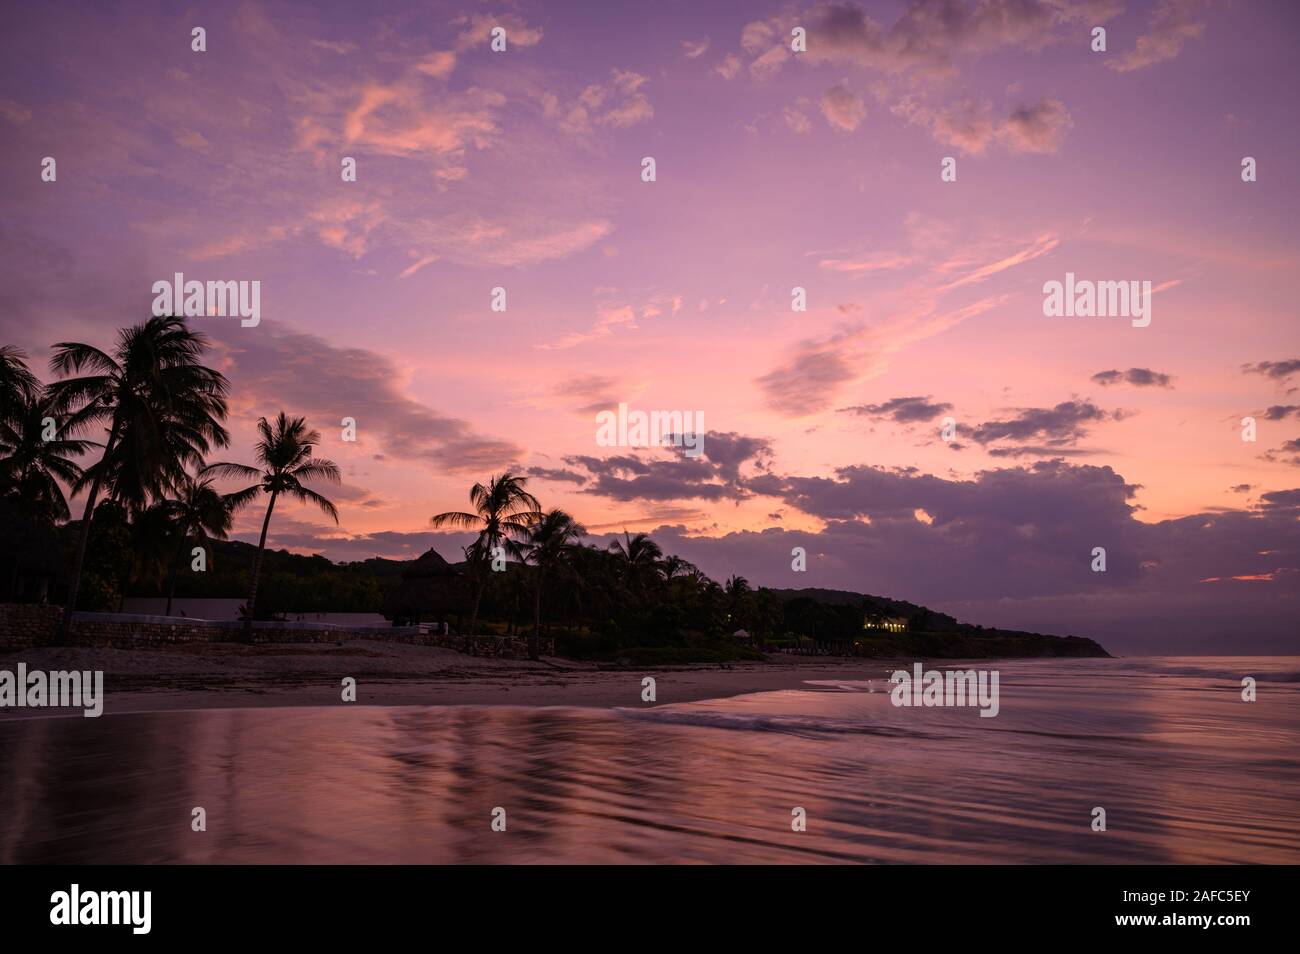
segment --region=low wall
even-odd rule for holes
[[[0,648],[24,648],[51,643],[56,635],[61,612],[61,607],[32,604],[0,604]]]
[[[204,621],[171,617],[79,612],[74,614],[68,637],[68,645],[128,649],[144,649],[175,644],[240,641],[245,624],[237,621]],[[464,636],[422,633],[418,627],[343,627],[317,623],[260,621],[253,624],[254,643],[326,643],[365,638],[447,648],[470,655],[517,659],[528,658],[528,640],[520,637]],[[0,604],[0,649],[18,649],[55,643],[62,612],[61,607],[19,604]],[[541,639],[542,655],[554,655],[554,639]]]

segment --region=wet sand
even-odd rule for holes
[[[32,670],[103,670],[105,690],[104,714],[221,708],[293,707],[342,705],[342,679],[356,679],[356,705],[407,706],[430,705],[492,705],[593,707],[644,706],[642,678],[654,677],[657,704],[688,702],[784,689],[810,689],[806,681],[879,678],[911,660],[786,656],[773,656],[770,661],[664,667],[626,668],[554,658],[534,662],[471,657],[451,650],[353,639],[340,646],[315,644],[256,645],[228,644],[184,645],[147,651],[86,648],[42,648],[0,654],[0,669],[14,670],[20,661]],[[0,709],[0,720],[80,715],[80,708]]]
[[[999,659],[1001,707],[994,719],[969,706],[893,706],[882,681],[844,678],[856,665],[803,660],[750,671],[697,669],[656,674],[667,697],[728,692],[829,674],[825,683],[679,704],[600,705],[638,699],[640,673],[543,673],[521,664],[462,678],[463,698],[536,705],[366,705],[367,677],[360,677],[362,705],[345,705],[326,693],[326,706],[119,713],[122,701],[109,694],[106,719],[44,718],[0,724],[0,864],[332,864],[919,863],[972,864],[1295,864],[1300,854],[1300,660],[1292,658]],[[405,687],[430,702],[455,698],[442,682]],[[246,706],[251,692],[215,690],[210,697]],[[1258,679],[1258,700],[1243,700],[1241,678]],[[169,693],[142,694],[141,702],[184,700]],[[207,813],[203,831],[191,827],[195,806]],[[1098,805],[1106,810],[1106,830],[1092,828]],[[791,827],[796,808],[806,813],[807,829]],[[398,663],[371,656],[377,671]],[[269,688],[261,705],[284,700]]]

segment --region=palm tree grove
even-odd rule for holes
[[[110,350],[70,341],[54,343],[44,383],[21,350],[0,347],[0,520],[9,545],[0,559],[0,602],[49,604],[85,612],[121,612],[128,597],[159,598],[164,617],[172,618],[179,600],[239,598],[240,637],[252,641],[257,621],[294,620],[295,614],[380,613],[388,626],[432,626],[449,635],[519,637],[536,659],[546,638],[565,656],[643,663],[763,658],[758,649],[888,644],[883,628],[864,635],[862,620],[908,618],[914,638],[968,630],[948,617],[908,603],[835,591],[754,589],[741,575],[717,582],[643,533],[624,531],[599,544],[572,513],[544,506],[521,473],[501,472],[469,487],[467,509],[437,513],[428,522],[462,558],[449,563],[433,548],[413,562],[381,558],[341,563],[276,547],[276,518],[286,503],[307,504],[338,524],[338,510],[328,493],[343,480],[339,465],[320,453],[324,438],[305,418],[283,410],[256,419],[252,462],[218,459],[229,445],[229,383],[208,361],[209,341],[179,317],[163,316],[120,330]],[[257,523],[256,544],[232,538],[237,518],[245,512]],[[72,613],[60,616],[59,638],[66,640]]]

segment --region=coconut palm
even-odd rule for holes
[[[663,559],[661,566],[661,570],[666,583],[678,578],[687,578],[698,572],[697,568],[690,562],[676,555],[671,555]]]
[[[580,547],[579,540],[588,532],[571,516],[558,508],[541,515],[531,526],[527,540],[522,544],[521,551],[525,561],[535,567],[534,594],[534,621],[533,632],[530,642],[530,658],[537,659],[540,653],[541,599],[544,586],[547,578],[566,565],[576,549]]]
[[[100,461],[86,469],[73,492],[90,485],[72,570],[67,612],[63,614],[60,636],[65,635],[77,597],[95,507],[101,488],[107,486],[110,497],[139,512],[150,498],[166,491],[183,473],[187,463],[198,461],[214,446],[226,446],[229,438],[221,422],[225,418],[228,383],[223,375],[198,363],[207,343],[205,336],[188,328],[181,317],[162,316],[120,331],[111,353],[81,342],[57,342],[50,366],[59,375],[90,373],[57,381],[46,388],[55,410],[68,415],[64,430],[73,435],[88,427],[105,426],[107,437]]]
[[[32,399],[39,393],[40,385],[34,374],[27,367],[25,353],[16,347],[7,345],[0,347],[0,418],[8,418],[17,413]]]
[[[752,589],[747,579],[738,575],[733,575],[727,580],[723,591],[727,601],[729,625],[739,626],[743,627],[749,620],[750,613],[748,611],[752,598]]]
[[[68,519],[70,512],[64,488],[75,485],[83,472],[75,459],[95,445],[60,435],[57,428],[58,420],[40,392],[21,387],[13,393],[17,404],[0,416],[0,497],[4,502],[2,536],[5,542],[3,562],[11,565],[8,591],[15,594],[23,565],[58,566],[56,538],[52,529],[56,522]]]
[[[26,365],[26,353],[13,346],[2,346],[0,350],[0,420],[6,427],[6,431],[0,434],[0,457],[13,455],[22,439],[19,435],[23,431],[31,403],[40,393],[40,383]],[[0,474],[0,489],[7,493],[11,488],[11,474]]]
[[[62,485],[75,486],[82,478],[82,469],[72,458],[81,456],[96,445],[89,441],[70,438],[61,434],[58,427],[59,420],[48,398],[30,394],[0,420],[0,486],[16,497],[35,518],[50,524],[70,518],[70,511]]]
[[[341,473],[337,465],[327,459],[313,458],[313,450],[321,441],[319,432],[308,429],[304,418],[288,418],[282,410],[272,425],[264,416],[256,422],[260,437],[253,451],[262,469],[224,462],[210,465],[203,470],[214,478],[225,477],[259,480],[257,484],[231,495],[235,500],[250,499],[259,491],[270,495],[261,531],[253,569],[248,600],[245,609],[245,633],[251,633],[260,574],[270,521],[277,499],[282,495],[306,503],[313,503],[337,523],[338,514],[333,502],[304,485],[319,480],[341,483]]]
[[[614,540],[608,547],[619,563],[629,590],[644,601],[648,598],[651,583],[659,579],[661,572],[662,549],[645,532],[630,536],[625,530],[625,541]]]
[[[734,575],[727,579],[725,586],[725,591],[728,596],[732,598],[741,598],[752,590],[747,579],[742,576]]]
[[[470,635],[475,633],[485,579],[485,566],[492,557],[494,549],[501,548],[507,554],[519,556],[519,541],[527,538],[531,525],[541,517],[540,503],[526,488],[527,478],[507,473],[490,478],[487,484],[475,483],[469,494],[473,512],[445,512],[434,516],[431,521],[434,528],[449,527],[479,531],[477,537],[466,553],[473,583],[473,602],[470,625]]]
[[[201,467],[192,475],[187,473],[179,483],[174,497],[160,501],[156,506],[165,515],[171,531],[176,537],[176,545],[170,561],[167,603],[164,615],[170,616],[179,572],[186,543],[192,538],[198,544],[213,539],[226,539],[233,523],[234,513],[254,500],[261,490],[261,486],[252,486],[233,493],[222,494],[213,486],[217,475],[261,476],[255,469],[227,463],[215,463]]]

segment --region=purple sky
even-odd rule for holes
[[[717,578],[739,572],[758,584],[852,589],[921,602],[977,623],[1093,635],[1117,652],[1295,652],[1300,588],[1300,332],[1297,325],[1296,38],[1300,7],[1286,2],[1000,0],[787,4],[739,3],[377,3],[328,5],[257,3],[8,4],[0,14],[0,342],[18,344],[43,368],[54,340],[110,341],[117,327],[147,318],[155,280],[260,280],[263,321],[198,318],[233,386],[230,459],[248,461],[255,419],[282,409],[307,416],[345,473],[337,528],[309,509],[277,509],[269,543],[339,559],[414,556],[433,543],[451,557],[461,539],[428,531],[430,514],[462,506],[469,484],[508,467],[529,473],[545,505],[567,508],[597,534],[643,529]],[[597,444],[595,414],[618,405],[704,414],[704,456]],[[1043,285],[1069,273],[1094,281],[1150,281],[1152,320],[1043,317]],[[238,535],[255,539],[260,513],[246,511]],[[808,549],[807,573],[790,570],[792,547]],[[343,416],[358,420],[357,442],[340,440]],[[506,28],[507,51],[489,49],[491,27]],[[357,159],[357,182],[341,181],[342,157]],[[504,314],[489,309],[492,288],[508,290]],[[807,312],[790,310],[794,286],[807,289]],[[807,29],[806,52],[789,49],[794,26]],[[1257,441],[1240,439],[1244,416],[1257,418]],[[1258,160],[1258,182],[1241,181],[1246,156]],[[1090,49],[1093,27],[1107,29],[1107,51]],[[1107,572],[1090,570],[1096,546],[1107,548]],[[45,156],[57,159],[57,181],[40,180]],[[206,29],[207,52],[190,49],[194,26]],[[956,159],[957,181],[940,181],[943,158]],[[655,157],[657,181],[640,179],[645,156]]]

